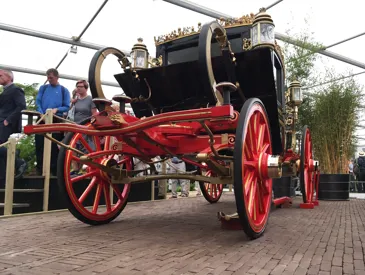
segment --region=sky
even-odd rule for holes
[[[83,36],[82,41],[106,46],[110,46],[129,51],[136,42],[138,37],[142,37],[151,55],[155,56],[154,36],[168,33],[180,27],[197,26],[198,22],[205,23],[214,19],[160,0],[109,0],[103,9]],[[365,4],[363,0],[332,1],[328,0],[308,0],[304,1],[294,0],[285,0],[268,10],[274,21],[276,32],[283,33],[297,34],[304,30],[311,32],[314,40],[326,46],[358,34],[364,32],[363,15]],[[65,0],[61,1],[49,0],[0,0],[2,12],[0,18],[1,23],[66,37],[78,36],[104,1],[100,0]],[[49,68],[56,66],[68,50],[70,45],[4,31],[0,31],[0,64],[45,71]],[[196,4],[236,17],[251,13],[257,13],[260,8],[272,4],[275,0],[227,0],[223,1],[213,0],[194,0]],[[79,47],[77,54],[69,53],[66,59],[59,68],[60,73],[87,78],[90,61],[96,51]],[[365,56],[364,51],[365,35],[356,39],[334,47],[330,51],[365,63]],[[365,71],[359,68],[322,56],[316,67],[317,72],[323,72],[325,67],[332,67],[339,73]],[[101,80],[117,82],[112,75],[123,72],[116,60],[111,57],[106,59],[102,69]],[[31,84],[35,83],[44,83],[46,77],[15,72],[15,82]],[[115,94],[123,93],[120,88],[103,86],[104,92],[109,99]],[[75,85],[75,81],[60,79],[60,83],[72,91]],[[365,73],[354,78],[361,84],[365,86]],[[365,130],[361,130],[356,134],[365,137]]]

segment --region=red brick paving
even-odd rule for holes
[[[292,208],[275,209],[271,214],[266,233],[262,238],[250,242],[242,231],[234,231],[222,230],[216,216],[217,211],[231,213],[235,211],[234,197],[230,194],[224,194],[220,202],[214,205],[207,204],[203,197],[129,204],[121,215],[113,222],[107,225],[94,227],[83,224],[77,220],[68,212],[62,212],[0,219],[0,274],[48,274],[180,274],[224,274],[365,274],[364,261],[365,233],[364,227],[365,217],[365,200],[354,200],[342,202],[320,202],[320,206],[311,210],[298,208],[300,200],[296,199]]]

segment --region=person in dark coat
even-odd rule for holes
[[[358,192],[360,193],[364,193],[365,191],[365,154],[362,150],[360,153],[359,151],[359,156],[356,162],[359,168],[358,185]]]
[[[3,87],[3,91],[0,95],[0,144],[7,142],[11,134],[16,133],[20,133],[22,130],[22,124],[21,111],[26,108],[26,104],[24,91],[19,87],[13,84],[14,77],[12,72],[8,70],[0,70],[0,83]],[[7,149],[4,147],[0,147],[0,184],[5,178]],[[16,179],[21,177],[25,171],[27,166],[26,162],[24,160],[20,159],[18,155],[16,155],[15,163]]]
[[[5,70],[0,70],[0,83],[3,87],[3,91],[0,95],[0,144],[5,143],[8,139],[11,134],[16,133],[20,133],[22,129],[22,124],[21,111],[26,108],[26,104],[24,91],[19,87],[13,84],[13,72]]]

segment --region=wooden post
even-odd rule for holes
[[[44,140],[44,145],[43,166],[44,185],[43,202],[43,211],[48,211],[49,197],[50,173],[51,151],[51,141],[45,137]],[[47,109],[45,119],[45,124],[52,124],[53,120],[53,114],[52,109]],[[52,136],[52,134],[47,134],[48,136]]]
[[[159,184],[161,184],[163,191],[162,190],[161,195],[163,195],[164,199],[166,199],[167,185],[167,179],[161,179],[163,180],[159,180]],[[165,160],[163,163],[162,161],[162,166],[161,170],[162,174],[166,174],[167,172],[167,165]]]
[[[151,201],[154,201],[155,199],[155,190],[154,186],[155,184],[155,180],[152,180],[151,183]]]
[[[4,212],[4,216],[8,215],[12,215],[13,203],[14,178],[15,172],[15,161],[16,143],[16,139],[14,138],[10,138],[8,139],[7,150],[7,157],[6,176],[5,189]]]

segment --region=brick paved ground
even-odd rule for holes
[[[217,211],[233,212],[235,208],[233,195],[223,194],[221,202],[210,206],[202,197],[130,204],[116,221],[104,226],[92,227],[81,223],[66,212],[0,219],[0,274],[7,274],[149,274],[305,274],[365,274],[364,261],[365,235],[364,227],[365,217],[365,200],[353,200],[346,202],[323,202],[313,210],[298,209],[300,200],[296,200],[292,209],[277,209],[272,211],[266,233],[262,238],[254,241],[248,241],[243,232],[222,230],[216,216]]]

